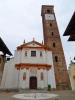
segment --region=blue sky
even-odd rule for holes
[[[41,5],[46,4],[50,5],[54,5],[54,8],[57,21],[62,42],[63,47],[66,59],[67,65],[68,65],[70,61],[70,56],[72,60],[75,54],[75,42],[67,42],[67,37],[64,37],[62,36],[72,16],[75,9],[75,0],[0,0],[0,35],[6,44],[13,54],[14,54],[14,49],[15,51],[16,47],[22,43],[25,38],[26,42],[30,41],[34,38],[32,37],[36,38],[34,39],[40,42],[43,40],[43,31],[42,27],[41,10]]]

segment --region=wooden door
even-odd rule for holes
[[[35,77],[30,77],[30,89],[37,89],[37,78]]]

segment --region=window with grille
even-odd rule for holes
[[[31,51],[31,56],[34,57],[36,56],[36,51]]]

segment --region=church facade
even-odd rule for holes
[[[52,51],[44,45],[35,41],[34,39],[33,41],[32,41],[28,43],[23,43],[22,45],[18,46],[16,52],[15,50],[14,58],[13,58],[5,64],[3,77],[1,85],[1,88],[8,89],[18,89],[16,88],[23,89],[47,89],[48,85],[51,85],[51,88],[56,88],[56,84],[55,80],[54,69],[52,55]]]

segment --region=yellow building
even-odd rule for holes
[[[71,85],[72,90],[75,90],[75,62],[71,61],[70,65],[69,66],[69,74]]]

